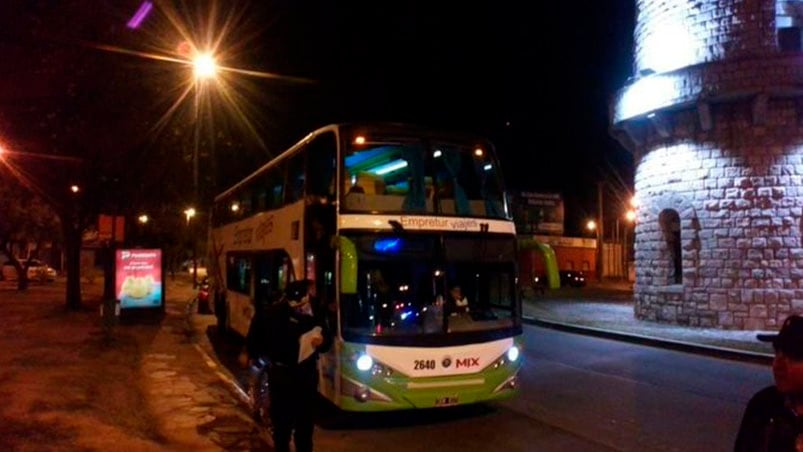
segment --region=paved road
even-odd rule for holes
[[[523,396],[506,404],[508,408],[536,420],[551,424],[619,450],[646,451],[695,451],[730,450],[746,402],[755,391],[772,382],[768,366],[719,359],[529,326],[526,330],[526,367],[522,374]]]
[[[744,407],[751,394],[771,381],[769,367],[701,356],[530,326],[525,328],[526,345],[521,395],[508,402],[448,410],[408,413],[391,413],[351,416],[336,425],[329,423],[331,412],[325,416],[315,435],[321,451],[373,451],[379,447],[386,452],[426,449],[445,451],[484,451],[490,448],[508,451],[550,450],[705,451],[730,449]],[[218,350],[223,353],[228,349],[222,345]]]

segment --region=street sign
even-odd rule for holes
[[[125,216],[114,216],[101,214],[98,218],[98,239],[102,241],[106,241],[123,242],[125,235]]]

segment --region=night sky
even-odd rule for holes
[[[102,54],[111,70],[118,66],[140,85],[168,86],[166,74],[175,79],[176,65],[123,54],[112,55],[96,48],[100,44],[144,52],[175,51],[176,33],[165,28],[164,10],[173,9],[194,36],[228,22],[223,65],[308,79],[311,83],[296,83],[286,80],[251,78],[238,94],[250,102],[246,111],[260,137],[264,160],[286,148],[308,132],[327,123],[360,120],[408,122],[488,136],[496,145],[509,189],[560,192],[566,201],[566,231],[578,235],[585,219],[596,214],[597,181],[604,180],[617,192],[606,194],[607,212],[614,212],[632,185],[633,162],[631,155],[607,134],[609,97],[630,77],[635,0],[563,2],[475,1],[470,2],[394,1],[375,2],[203,0],[154,1],[156,8],[135,31],[124,26],[142,2],[138,0],[101,1],[90,11],[83,6],[93,2],[5,0],[0,8],[0,38],[12,44],[2,48],[0,70],[17,75],[0,85],[0,106],[6,109],[6,124],[15,124],[10,99],[21,92],[36,95],[39,89],[29,82],[21,63],[27,53],[41,44],[43,29],[49,46],[88,41],[87,53]],[[164,114],[171,101],[154,97],[153,115]],[[71,61],[65,61],[53,71],[73,71]],[[52,27],[35,16],[49,12]],[[140,117],[152,114],[140,105],[134,113]],[[53,74],[47,89],[54,91],[59,78]],[[40,31],[38,35],[25,36],[37,23]],[[253,169],[263,162],[237,162]],[[59,7],[75,16],[60,18]],[[42,64],[32,52],[30,64]],[[24,99],[12,106],[23,111]],[[93,64],[91,59],[81,62],[86,69]],[[142,94],[131,99],[121,102],[142,101]]]
[[[307,102],[319,106],[303,112],[285,105],[296,124],[312,124],[351,119],[376,119],[413,122],[479,133],[491,138],[496,144],[510,189],[562,192],[566,201],[566,230],[577,235],[585,219],[596,212],[596,181],[606,180],[616,193],[606,193],[606,210],[613,213],[624,197],[623,189],[632,189],[632,156],[608,135],[608,98],[631,76],[632,38],[635,17],[633,1],[595,2],[463,2],[458,6],[432,6],[433,2],[379,2],[355,4],[351,2],[302,2],[264,9],[261,13],[274,18],[273,25],[265,30],[268,44],[264,54],[271,70],[312,78],[321,83],[307,90]]]

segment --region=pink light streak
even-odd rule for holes
[[[141,24],[151,10],[153,6],[152,2],[148,1],[144,1],[140,6],[137,11],[127,23],[127,27],[133,29],[137,29]]]

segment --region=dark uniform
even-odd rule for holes
[[[735,452],[795,452],[798,435],[803,432],[799,429],[801,422],[788,404],[784,396],[778,392],[777,388],[773,385],[762,390],[752,397],[745,411],[734,448]]]
[[[803,393],[803,316],[793,314],[787,317],[777,334],[757,334],[759,341],[772,343],[775,353],[773,364],[773,373],[776,384],[762,389],[751,398],[744,413],[734,448],[735,452],[772,452],[799,451],[803,450],[803,415],[797,412]]]
[[[300,312],[292,305],[307,294],[309,281],[299,281],[288,284],[287,296],[279,302],[270,306],[260,315],[256,317],[249,332],[248,343],[249,354],[252,358],[259,357],[267,358],[268,385],[268,394],[270,402],[270,416],[273,428],[273,435],[276,451],[289,451],[289,444],[292,435],[297,452],[312,451],[312,440],[314,424],[314,410],[317,393],[318,377],[317,364],[318,352],[326,352],[332,344],[332,337],[324,319],[325,313],[312,303],[312,315],[307,315]],[[311,356],[299,363],[299,340],[301,336],[318,325],[322,330],[323,342]]]

